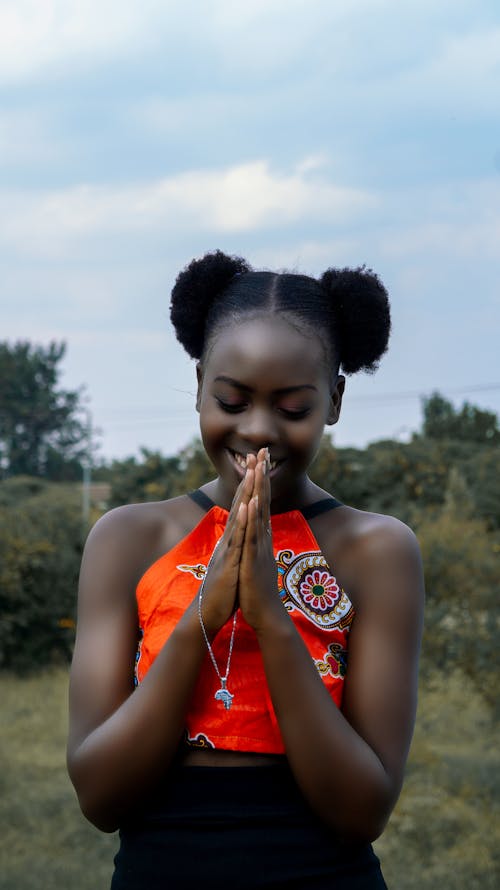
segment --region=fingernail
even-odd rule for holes
[[[266,474],[268,470],[268,465],[267,460],[263,462],[263,475],[267,475]]]
[[[255,495],[253,499],[257,508],[258,508],[259,500],[258,495]]]

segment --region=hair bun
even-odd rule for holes
[[[227,255],[218,250],[191,262],[177,277],[171,296],[170,316],[178,339],[190,356],[199,359],[203,351],[205,325],[209,310],[217,295],[223,292],[235,275],[250,271],[250,267],[243,258]]]
[[[331,296],[335,323],[336,339],[340,353],[339,358],[342,369],[347,373],[354,373],[362,369],[371,372],[375,371],[379,360],[387,348],[391,326],[389,301],[387,291],[378,277],[373,271],[362,266],[355,269],[328,269],[321,277],[320,284]]]

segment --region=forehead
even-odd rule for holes
[[[276,316],[267,316],[232,323],[216,335],[204,365],[204,375],[212,379],[219,375],[229,376],[250,387],[276,389],[324,382],[329,378],[324,349],[320,340],[308,331],[301,331],[294,325]]]

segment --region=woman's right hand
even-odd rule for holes
[[[244,542],[247,517],[247,508],[254,491],[256,459],[254,455],[248,455],[246,473],[235,494],[224,533],[215,550],[202,586],[202,617],[208,637],[212,639],[231,616],[238,607],[238,587],[240,560]]]

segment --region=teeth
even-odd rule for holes
[[[237,463],[241,468],[246,469],[247,463],[246,458],[241,454],[237,452],[232,452],[235,459]],[[269,461],[269,469],[272,470],[276,467],[278,462],[275,460]]]

